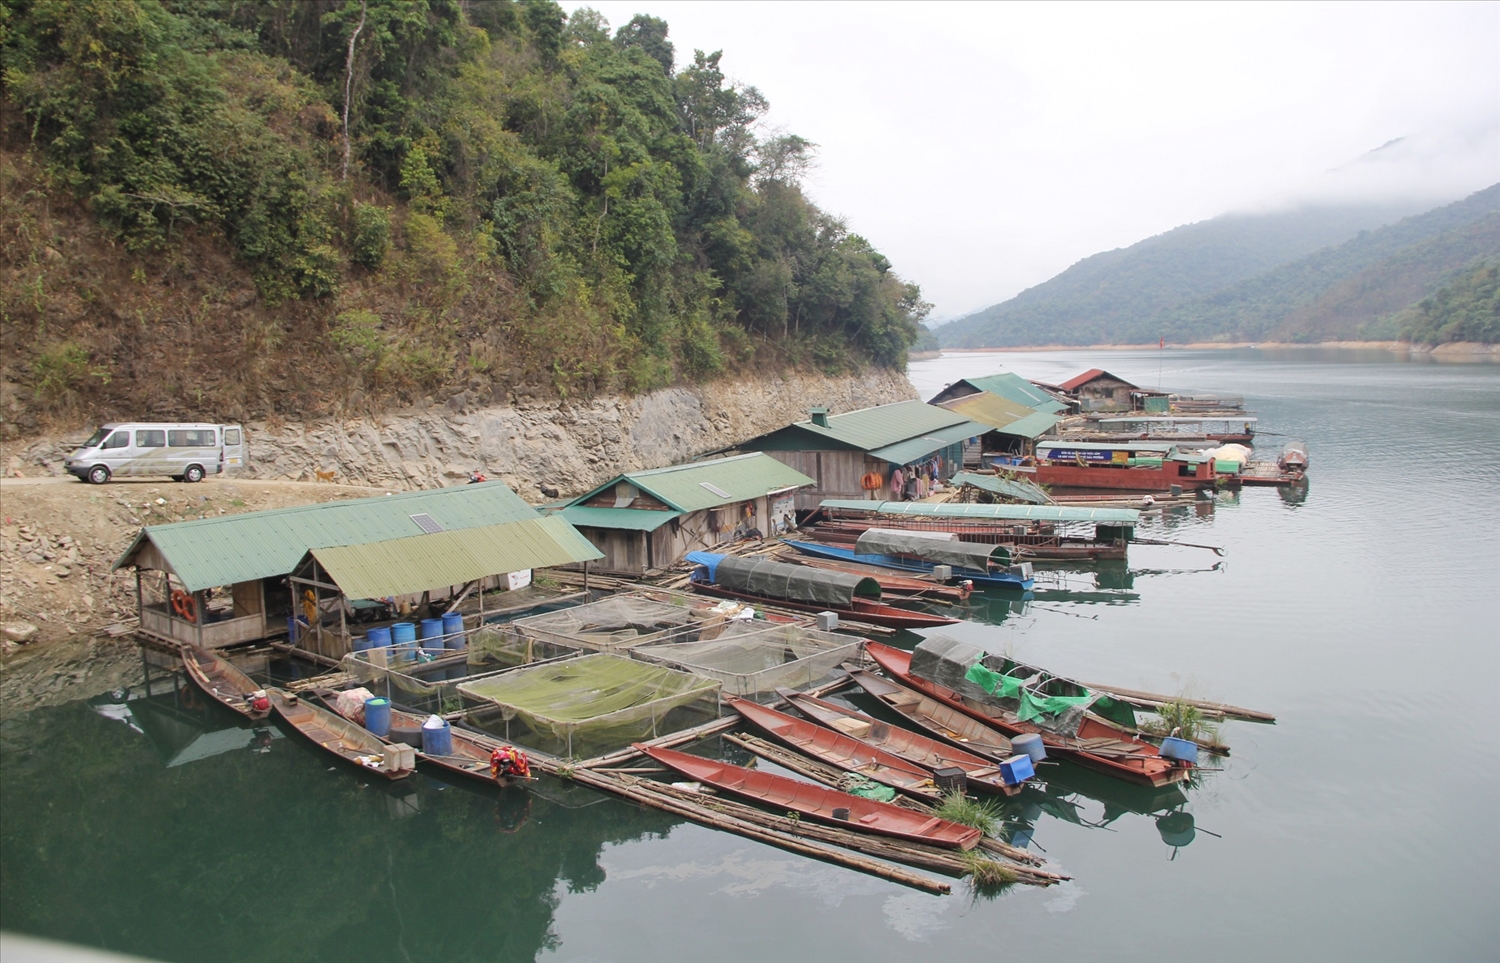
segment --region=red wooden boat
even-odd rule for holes
[[[514,759],[500,768],[507,771],[502,772],[492,766],[492,752],[462,730],[450,728],[453,754],[444,756],[426,753],[419,747],[413,747],[416,758],[454,774],[504,788],[519,782],[529,781],[535,777],[530,776],[529,760],[521,750],[513,750],[519,758],[519,767]],[[427,717],[391,707],[391,722],[419,729]],[[338,712],[336,700],[338,694],[332,690],[320,689],[313,693],[330,711]],[[362,719],[351,719],[354,724],[362,724]]]
[[[1129,736],[1121,727],[1087,714],[1075,736],[1062,736],[1018,719],[1016,715],[995,704],[971,699],[953,690],[910,674],[910,652],[867,640],[866,650],[882,669],[902,684],[1014,736],[1024,733],[1040,734],[1048,753],[1132,782],[1158,787],[1185,780],[1191,768],[1162,758],[1157,747]]]
[[[1007,785],[1001,777],[999,767],[991,761],[948,744],[888,723],[829,701],[789,690],[777,689],[778,693],[801,712],[822,725],[846,734],[876,748],[886,751],[928,771],[955,766],[965,772],[967,784],[970,788],[1001,795],[1013,795],[1020,792],[1020,784]]]
[[[267,694],[250,677],[227,660],[198,645],[183,645],[180,651],[186,673],[206,695],[228,708],[252,720],[263,720],[269,716],[271,707]]]
[[[1015,754],[1010,740],[1006,734],[949,705],[888,679],[846,664],[846,670],[858,685],[889,708],[932,735],[972,753],[996,762],[1002,762]]]
[[[1168,491],[1175,485],[1185,490],[1215,488],[1219,486],[1238,487],[1241,481],[1237,475],[1216,473],[1213,460],[1184,455],[1171,446],[1155,446],[1138,443],[1098,444],[1056,442],[1037,445],[1038,459],[1036,467],[1027,471],[1033,481],[1052,490],[1122,491],[1147,493]],[[1148,457],[1134,458],[1138,452]]]
[[[781,775],[742,767],[681,752],[637,743],[634,748],[691,779],[754,802],[761,803],[783,812],[790,810],[808,818],[850,830],[860,830],[950,848],[969,850],[977,845],[982,835],[981,831],[916,811],[851,795]]]
[[[912,611],[877,602],[856,599],[847,607],[790,600],[756,595],[723,588],[717,585],[695,582],[690,585],[694,592],[766,605],[811,612],[833,611],[847,619],[895,628],[925,628],[957,623],[959,619]]]
[[[342,760],[360,767],[364,771],[393,780],[408,777],[412,772],[410,747],[389,745],[359,726],[337,714],[275,688],[268,690],[269,700],[280,716],[291,726],[321,748]]]
[[[787,745],[813,758],[926,800],[937,801],[942,797],[929,771],[897,755],[840,731],[818,725],[742,699],[731,699],[728,704],[745,719]]]

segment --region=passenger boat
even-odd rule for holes
[[[1034,481],[1049,488],[1090,491],[1165,492],[1176,486],[1184,490],[1240,486],[1238,473],[1217,473],[1213,459],[1184,452],[1174,445],[1133,442],[1107,443],[1039,441],[1036,446],[1036,465],[1028,471]]]
[[[1017,557],[1035,560],[1123,560],[1141,513],[1134,507],[1102,507],[1070,504],[938,503],[824,499],[811,520],[810,533],[817,541],[852,547],[866,531],[876,528],[949,533],[965,542],[1009,546]],[[966,472],[954,476],[954,483],[972,484],[980,475]]]
[[[933,627],[956,623],[958,619],[902,609],[883,603],[880,585],[871,578],[759,559],[746,559],[706,552],[691,552],[685,558],[694,565],[690,586],[697,593],[811,612],[832,611],[848,619],[896,628]]]
[[[792,778],[756,769],[750,769],[677,751],[636,743],[635,749],[691,779],[781,812],[792,811],[804,817],[853,831],[864,831],[943,847],[971,851],[982,837],[981,831],[917,811],[848,794]]]
[[[968,787],[995,794],[1012,795],[1019,793],[1021,784],[1006,784],[998,766],[991,761],[943,742],[882,721],[832,702],[790,690],[778,689],[778,693],[800,712],[821,724],[899,757],[928,771],[956,767],[964,771]]]
[[[904,685],[1001,730],[1011,737],[1025,733],[1039,733],[1048,753],[1123,779],[1146,785],[1161,786],[1185,780],[1193,767],[1163,758],[1157,747],[1130,736],[1119,726],[1089,714],[1085,715],[1075,735],[1060,735],[1019,719],[1016,714],[993,702],[970,698],[952,689],[912,675],[910,671],[911,653],[878,643],[866,641],[866,651],[886,673]]]
[[[252,720],[262,720],[268,717],[272,708],[266,694],[250,677],[227,660],[200,646],[188,644],[181,647],[181,655],[186,673],[206,695],[228,708]]]
[[[353,764],[368,772],[393,780],[408,777],[414,770],[414,756],[410,747],[388,744],[361,727],[335,713],[279,689],[268,689],[269,700],[279,715],[291,726],[314,743],[343,761]]]
[[[746,720],[791,747],[819,761],[868,778],[921,799],[936,801],[941,797],[931,772],[895,754],[874,746],[841,731],[824,727],[742,699],[730,699],[729,705]]]
[[[802,553],[810,556],[875,566],[901,571],[932,572],[937,563],[905,555],[862,553],[857,550],[834,545],[788,540],[784,543]],[[1023,569],[1022,573],[986,571],[965,567],[954,567],[952,577],[955,581],[968,581],[977,585],[1029,589],[1034,586],[1034,580],[1024,566],[1016,566]]]
[[[1005,733],[975,719],[963,712],[922,693],[867,671],[845,666],[850,676],[865,692],[925,731],[951,744],[996,763],[1004,761],[1014,755],[1012,744]]]
[[[492,752],[471,735],[456,728],[450,728],[453,752],[449,755],[437,755],[426,752],[419,747],[414,747],[415,757],[453,774],[504,788],[517,783],[531,780],[529,761],[524,752],[508,746],[519,758],[520,766],[512,759],[509,764],[496,767]],[[392,723],[420,729],[426,716],[397,709],[393,706],[390,711]],[[337,713],[336,701],[337,693],[332,690],[320,689],[313,692],[328,710]],[[359,720],[346,720],[357,725]]]
[[[837,519],[803,527],[801,531],[821,543],[846,547],[855,544],[862,533],[871,528],[882,528],[948,532],[966,541],[981,543],[1002,544],[1012,547],[1018,557],[1034,561],[1071,561],[1120,560],[1127,558],[1129,542],[1123,539],[1112,540],[1080,535],[1063,534],[1036,526],[954,520],[880,518],[876,519]]]

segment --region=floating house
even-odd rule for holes
[[[507,586],[512,572],[598,558],[598,553],[564,523],[545,519],[502,482],[485,483],[226,516],[143,528],[113,567],[135,569],[140,633],[162,641],[220,647],[287,634],[298,618],[312,625],[339,624],[359,606],[340,606],[335,595],[361,599],[414,593],[430,602],[476,579],[489,578],[489,587]],[[289,582],[312,550],[346,549],[326,556],[341,578],[352,579],[352,560],[364,556],[360,576],[404,566],[435,579],[432,584],[394,593],[386,583],[339,586],[336,579],[313,591],[314,603],[308,612],[306,590]],[[428,551],[445,556],[442,571],[421,556]],[[367,553],[346,551],[355,546],[373,546]],[[480,552],[484,542],[500,543]]]
[[[1066,405],[1032,383],[1008,373],[962,380],[947,386],[931,402],[991,428],[975,444],[965,449],[965,464],[971,466],[987,465],[997,456],[1023,456],[1031,453],[1036,438],[1054,429],[1068,409]]]
[[[810,477],[812,484],[796,491],[796,508],[801,511],[815,510],[825,497],[884,499],[898,497],[896,471],[901,470],[903,482],[913,469],[935,468],[936,478],[945,479],[962,469],[965,443],[974,443],[993,427],[941,407],[913,400],[832,415],[824,408],[813,408],[807,421],[798,422],[741,444],[742,449],[762,452]]]
[[[1060,415],[1068,412],[1068,405],[1034,383],[1009,372],[1003,372],[992,375],[963,379],[950,384],[931,399],[930,403],[939,405],[980,394],[992,395],[1041,413]]]
[[[1104,370],[1094,368],[1061,383],[1057,386],[1079,401],[1081,409],[1085,411],[1110,410],[1130,410],[1134,407],[1133,396],[1141,393],[1141,388]]]
[[[753,534],[776,536],[795,523],[795,491],[814,483],[812,478],[764,454],[752,453],[621,475],[563,506],[558,512],[602,553],[602,560],[592,569],[613,574],[637,575],[670,567],[692,551],[711,548]]]

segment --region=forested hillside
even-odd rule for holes
[[[1500,258],[1474,264],[1450,278],[1431,295],[1385,322],[1395,336],[1418,343],[1435,344],[1457,341],[1500,343]],[[1370,336],[1380,337],[1381,331],[1375,330]]]
[[[1193,258],[1208,251],[1226,253],[1226,247],[1200,244],[1191,231],[1220,221],[1181,228],[1127,249],[1087,259],[1057,277],[1006,302],[939,329],[941,342],[948,347],[1032,344],[1153,343],[1164,336],[1168,342],[1289,340],[1310,341],[1376,337],[1396,330],[1390,320],[1433,292],[1446,278],[1500,252],[1500,184],[1455,203],[1400,220],[1380,215],[1395,222],[1348,232],[1342,240],[1231,279],[1228,269],[1208,270]],[[1231,231],[1237,219],[1225,218],[1220,230]],[[1337,222],[1351,227],[1352,217]]]
[[[717,53],[677,57],[665,22],[640,15],[615,31],[596,13],[536,0],[8,0],[0,9],[4,63],[0,171],[4,434],[27,433],[52,416],[290,417],[457,395],[460,403],[514,392],[583,393],[609,389],[642,390],[751,365],[811,364],[827,369],[901,364],[928,306],[868,242],[810,203],[798,186],[816,147],[797,135],[760,133],[765,97],[724,77]]]

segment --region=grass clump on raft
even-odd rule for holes
[[[1156,709],[1157,718],[1142,721],[1139,726],[1141,731],[1152,735],[1164,737],[1174,734],[1181,738],[1210,747],[1221,747],[1219,727],[1205,719],[1201,709],[1184,701],[1176,701],[1163,704]]]
[[[975,895],[985,897],[993,897],[1017,881],[1018,876],[1014,870],[1000,862],[990,858],[975,850],[960,853],[960,858],[964,866],[966,876]]]
[[[934,815],[951,822],[977,829],[987,835],[994,835],[1001,821],[1001,814],[997,805],[990,801],[981,802],[956,791],[951,791],[944,794],[942,800],[934,810]]]

